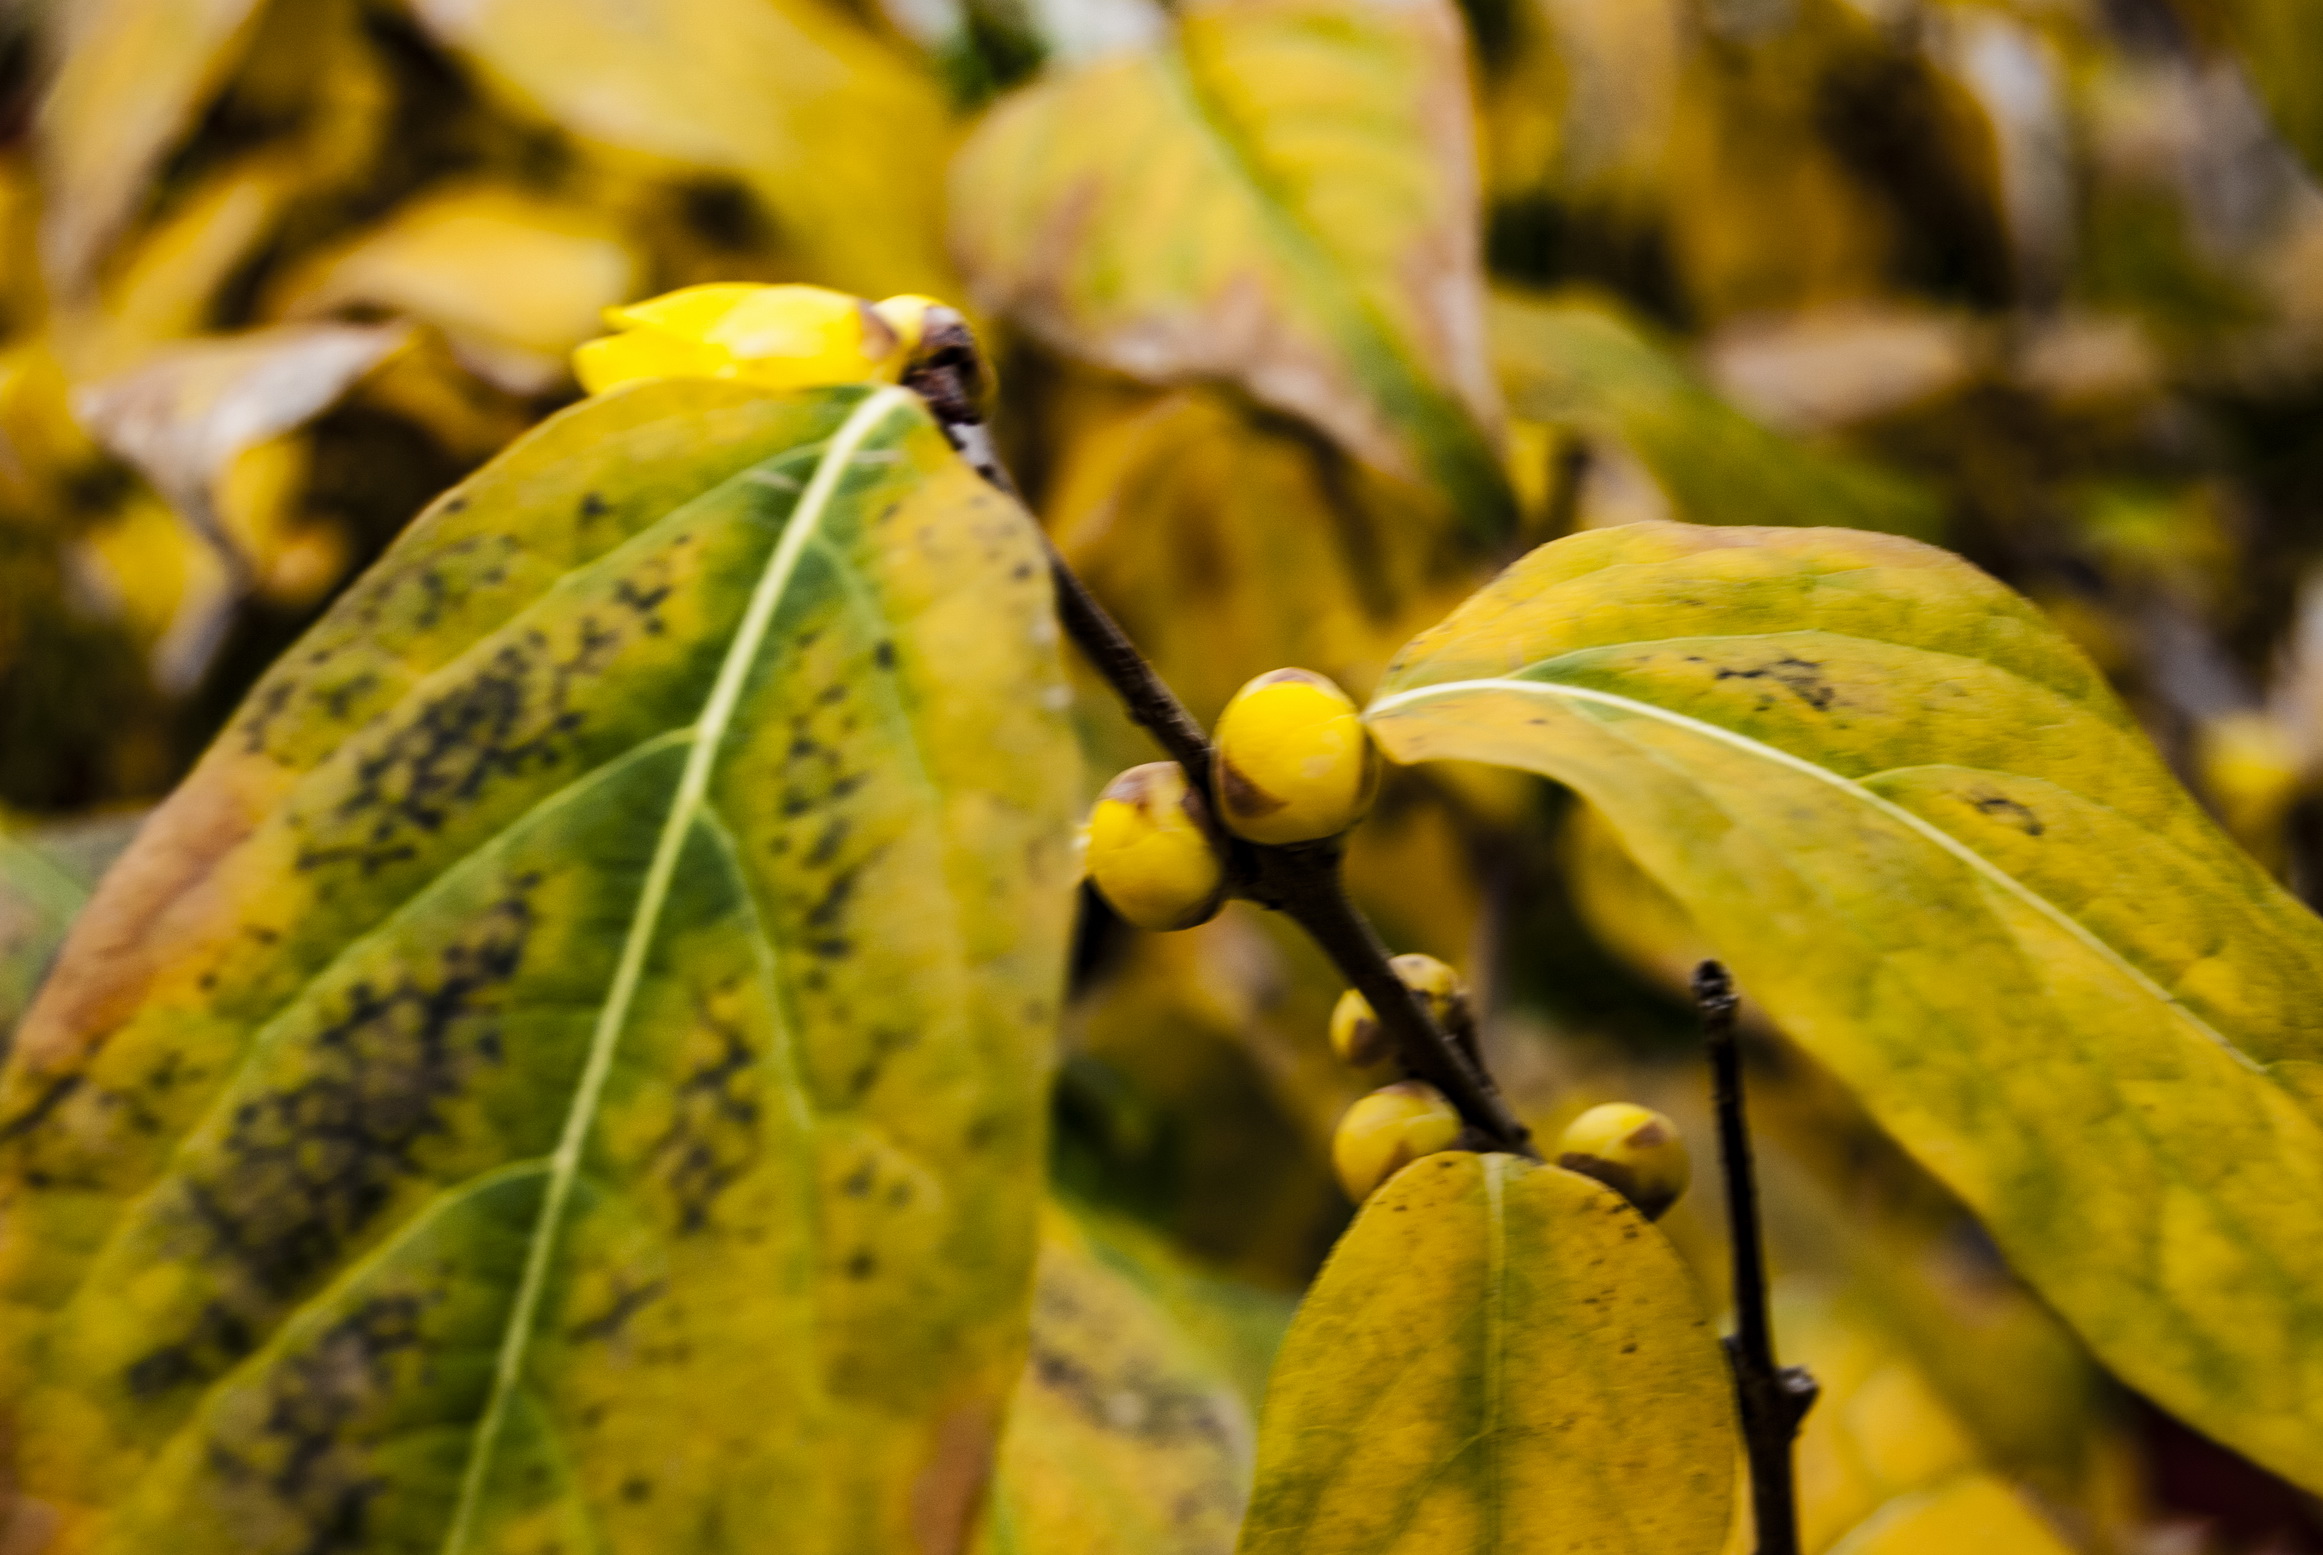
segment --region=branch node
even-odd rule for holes
[[[1741,1058],[1734,1031],[1738,997],[1728,971],[1715,960],[1699,964],[1692,980],[1710,1062],[1724,1176],[1736,1330],[1724,1340],[1749,1464],[1758,1555],[1799,1555],[1793,1447],[1800,1423],[1818,1395],[1819,1387],[1803,1368],[1776,1366],[1752,1157],[1744,1102]]]

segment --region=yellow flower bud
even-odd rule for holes
[[[1341,1119],[1334,1136],[1332,1151],[1335,1171],[1349,1198],[1360,1203],[1404,1166],[1421,1157],[1451,1148],[1462,1132],[1462,1122],[1454,1107],[1433,1087],[1418,1081],[1404,1081],[1379,1089],[1358,1100]]]
[[[1368,807],[1377,782],[1378,758],[1353,702],[1331,681],[1302,669],[1281,669],[1256,678],[1240,689],[1219,718],[1215,731],[1217,800],[1222,821],[1239,835],[1264,844],[1298,843],[1334,836],[1354,823]]]
[[[1175,762],[1165,761],[1136,766],[1118,775],[1102,793],[1088,823],[1085,857],[1089,875],[1101,894],[1125,920],[1158,932],[1190,928],[1214,917],[1223,900],[1226,872],[1204,800]]]
[[[1600,1181],[1622,1195],[1649,1220],[1657,1219],[1681,1197],[1691,1180],[1690,1156],[1676,1126],[1666,1115],[1634,1104],[1612,1102],[1589,1109],[1574,1120],[1561,1137],[1557,1165]]]
[[[1431,956],[1415,952],[1392,957],[1390,964],[1401,980],[1422,995],[1439,1026],[1454,1036],[1467,1029],[1472,1020],[1465,983],[1451,966]],[[1350,988],[1341,995],[1330,1020],[1330,1041],[1336,1056],[1353,1067],[1366,1067],[1388,1056],[1393,1044],[1368,1001],[1360,991]]]
[[[932,300],[900,296],[876,307],[847,294],[813,286],[718,283],[690,287],[639,303],[608,309],[605,317],[618,333],[584,343],[574,354],[574,372],[592,394],[639,379],[689,377],[739,380],[776,388],[898,381]]]

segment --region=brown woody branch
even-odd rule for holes
[[[1382,1027],[1394,1038],[1403,1068],[1434,1086],[1458,1109],[1480,1147],[1537,1157],[1526,1128],[1511,1112],[1483,1065],[1437,1024],[1424,1001],[1395,975],[1378,935],[1347,896],[1340,875],[1337,841],[1286,847],[1230,839],[1229,872],[1236,893],[1292,918],[1301,925],[1370,1004]],[[1212,748],[1202,729],[1052,545],[1047,546],[1063,628],[1120,699],[1131,719],[1150,732],[1199,790],[1209,792]],[[903,382],[921,394],[957,449],[988,482],[1012,496],[1018,494],[982,420],[982,362],[963,321],[931,316],[923,346]]]
[[[1736,1331],[1724,1341],[1733,1376],[1749,1468],[1758,1555],[1800,1555],[1792,1449],[1802,1421],[1817,1397],[1818,1385],[1803,1368],[1776,1365],[1754,1171],[1745,1110],[1740,1052],[1735,1034],[1736,992],[1722,964],[1705,960],[1696,969],[1692,983],[1710,1059],[1726,1199]]]

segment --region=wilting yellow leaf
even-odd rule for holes
[[[299,520],[294,498],[302,453],[282,436],[322,413],[409,340],[408,326],[292,325],[186,341],[152,352],[136,367],[77,391],[74,408],[98,441],[148,478],[188,527],[174,540],[154,532],[152,512],[135,503],[87,538],[105,566],[110,591],[155,642],[155,679],[166,691],[184,692],[205,673],[233,604],[252,586],[288,603],[309,603],[339,577],[346,549]]]
[[[1520,414],[1618,440],[1643,461],[1683,516],[1694,522],[1720,524],[1836,524],[1926,537],[1938,532],[1942,515],[1933,494],[1901,475],[1797,442],[1753,421],[1714,394],[1672,355],[1650,343],[1638,328],[1605,305],[1588,301],[1540,301],[1497,297],[1492,312],[1494,352],[1512,404]]]
[[[138,468],[192,520],[217,535],[212,488],[240,453],[305,423],[328,408],[409,339],[404,326],[285,325],[183,343],[152,355],[130,371],[88,386],[74,396],[74,409],[84,424],[114,453]]]
[[[199,333],[208,325],[217,291],[269,235],[297,187],[294,170],[283,157],[260,154],[223,168],[189,193],[169,217],[133,238],[116,272],[92,294],[60,303],[54,327],[55,342],[80,381],[122,371],[158,346]]]
[[[1399,1172],[1368,1201],[1303,1302],[1277,1362],[1261,1417],[1257,1481],[1240,1548],[1250,1554],[1344,1555],[1391,1548],[1412,1555],[1508,1548],[1554,1553],[1646,1549],[1669,1555],[1718,1552],[1728,1530],[1737,1451],[1726,1366],[1687,1272],[1662,1237],[1616,1194],[1581,1176],[1508,1156],[1453,1153],[1425,1157]]]
[[[1651,525],[1581,535],[1538,549],[1402,655],[1366,716],[1391,757],[1490,760],[1551,775],[1582,793],[1730,962],[1747,994],[1862,1098],[1872,1115],[1984,1219],[2010,1260],[2119,1375],[2210,1434],[2301,1483],[2323,1484],[2323,1138],[2314,1078],[2323,1055],[2323,926],[2233,847],[2178,788],[2094,669],[2028,604],[1953,556],[1900,539],[1851,532]]]
[[[962,1547],[1019,1361],[1043,1158],[1044,1093],[1065,950],[1074,772],[1042,554],[1028,520],[959,462],[915,398],[894,388],[770,396],[732,385],[675,382],[621,391],[552,419],[432,508],[274,669],[95,894],[0,1070],[0,1431],[14,1458],[5,1482],[81,1552],[297,1550],[333,1540],[481,1555],[585,1528],[600,1551],[666,1550],[672,1528],[724,1528],[736,1549],[945,1553]]]
[[[1123,1555],[1225,1555],[1232,1550],[1249,1488],[1253,1431],[1250,1413],[1223,1364],[1181,1326],[1123,1261],[1070,1214],[1053,1206],[1045,1212],[1027,1361],[1002,1439],[992,1498],[978,1549],[984,1555],[1048,1555],[1101,1550]]]
[[[952,195],[953,247],[981,304],[1028,327],[1064,353],[1157,383],[1199,377],[1231,380],[1264,402],[1307,418],[1376,469],[1441,488],[1470,524],[1489,534],[1507,525],[1511,502],[1492,452],[1501,417],[1484,350],[1475,162],[1460,19],[1446,0],[1211,0],[1183,8],[1175,34],[1153,48],[1111,56],[1021,91],[989,116],[955,167]]]
[[[37,335],[0,350],[0,501],[14,522],[31,527],[55,527],[70,506],[59,498],[61,489],[107,459],[72,412],[69,383],[46,337]]]
[[[937,244],[947,126],[935,84],[840,15],[810,0],[664,0],[644,9],[622,0],[414,0],[412,9],[440,42],[472,63],[512,101],[594,145],[650,159],[681,174],[709,170],[736,178],[771,208],[805,278],[868,296],[950,292]]]
[[[641,280],[637,259],[612,223],[588,209],[489,184],[441,190],[398,207],[384,222],[310,258],[283,283],[274,306],[282,317],[311,317],[355,304],[384,309],[435,324],[478,375],[514,393],[538,393],[566,377],[565,357],[576,344],[601,330],[603,309],[632,297]]]
[[[47,206],[43,214],[42,255],[52,285],[62,292],[86,288],[104,247],[135,210],[157,165],[222,81],[253,31],[257,0],[78,0],[55,9],[61,58],[39,113],[39,145]]]
[[[90,524],[70,548],[80,584],[100,612],[117,621],[146,658],[153,682],[167,694],[181,695],[190,690],[213,659],[241,589],[222,548],[140,484],[114,508]]]

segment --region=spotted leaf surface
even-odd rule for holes
[[[1131,1257],[1101,1239],[1071,1211],[1052,1207],[1045,1215],[1027,1362],[1008,1419],[979,1555],[1043,1555],[1099,1549],[1125,1555],[1229,1555],[1249,1492],[1253,1427],[1229,1365],[1185,1325]]]
[[[1261,1417],[1256,1487],[1239,1548],[1247,1555],[1419,1555],[1524,1552],[1528,1555],[1715,1555],[1731,1523],[1737,1440],[1724,1361],[1684,1267],[1664,1237],[1616,1195],[1585,1177],[1511,1156],[1444,1153],[1408,1165],[1370,1198],[1305,1298],[1275,1365]]]
[[[1176,32],[1153,47],[1110,56],[1016,94],[986,120],[954,168],[951,232],[955,254],[984,306],[1014,318],[1062,350],[1154,383],[1199,377],[1231,380],[1264,402],[1306,418],[1377,469],[1442,487],[1474,524],[1490,530],[1507,521],[1509,500],[1491,450],[1500,414],[1484,344],[1477,180],[1461,20],[1449,0],[1210,0],[1182,8]]]
[[[2228,842],[2173,781],[2096,671],[2032,606],[1953,556],[1903,539],[1835,530],[1715,529],[1655,524],[1578,535],[1535,551],[1401,655],[1366,716],[1393,758],[1485,760],[1547,774],[1579,790],[1731,964],[1743,987],[1984,1219],[2009,1258],[2116,1373],[2201,1429],[2305,1485],[2323,1485],[2323,925]]]
[[[274,670],[96,893],[24,1023],[0,1090],[0,1422],[26,1519],[63,1551],[956,1551],[964,1540],[1020,1356],[1042,1163],[1042,1101],[1063,961],[1074,767],[1039,544],[1023,514],[972,476],[908,393],[854,388],[775,397],[734,385],[670,382],[622,391],[555,417],[434,506]]]

